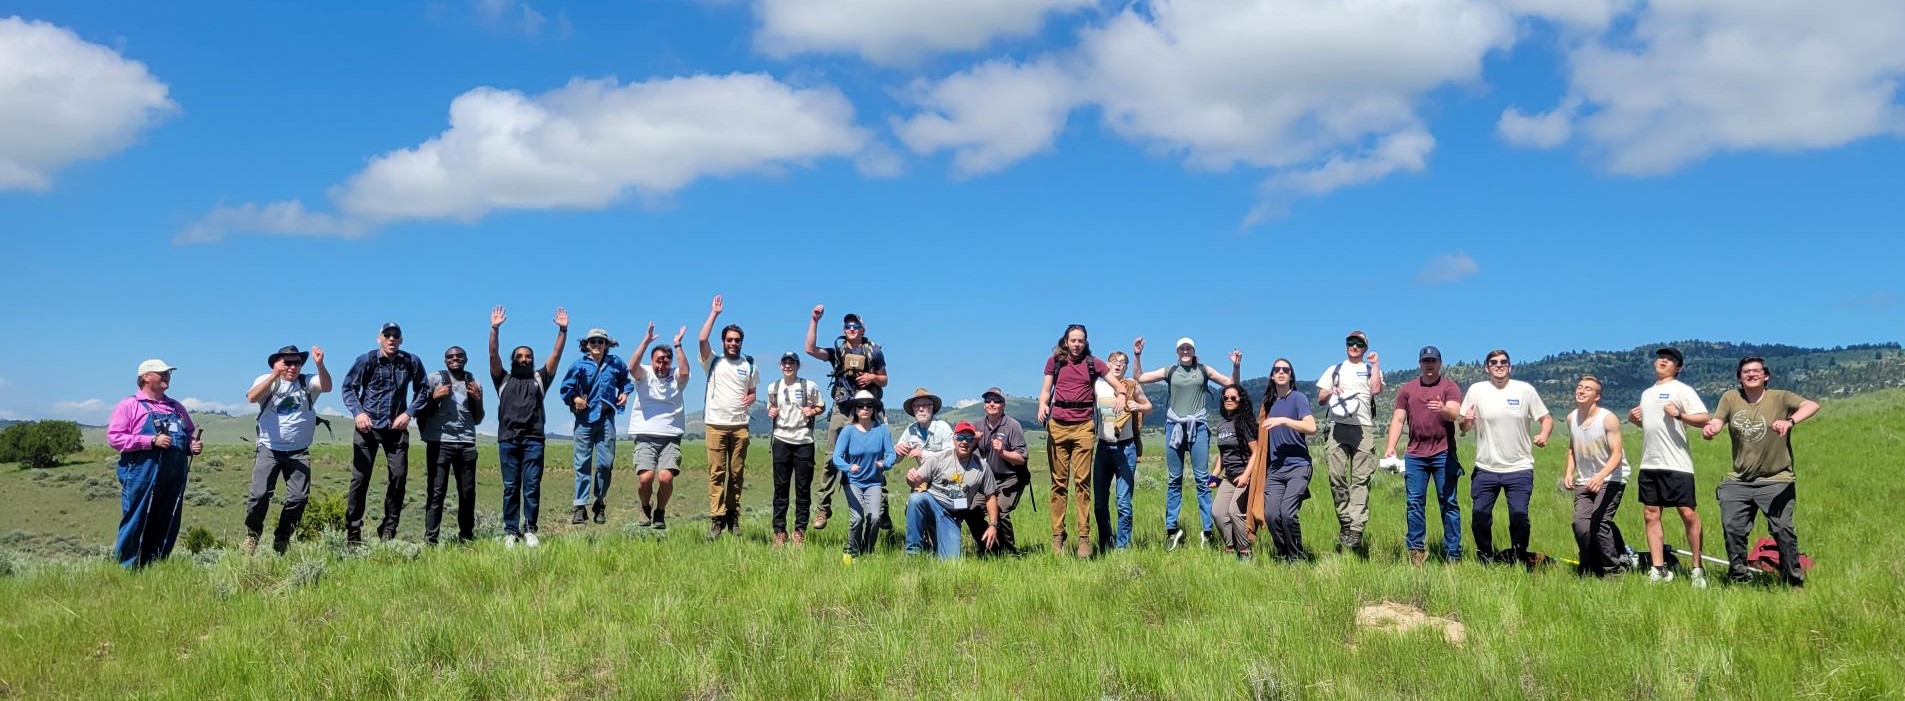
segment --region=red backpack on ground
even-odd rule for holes
[[[1770,538],[1761,538],[1755,544],[1748,558],[1748,566],[1767,572],[1776,574],[1780,572],[1780,554],[1775,541]],[[1802,573],[1809,572],[1814,566],[1813,559],[1801,553],[1799,557],[1799,567]]]

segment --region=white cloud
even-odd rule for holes
[[[184,397],[178,401],[190,412],[237,414],[256,410],[256,405],[225,403],[200,399],[195,397]]]
[[[319,415],[337,417],[346,417],[351,416],[334,405],[325,405],[318,408]]]
[[[1494,0],[1503,8],[1515,14],[1545,19],[1568,29],[1599,31],[1608,26],[1615,17],[1633,6],[1638,0]]]
[[[1512,16],[1482,0],[1317,3],[1310,0],[1264,0],[1252,3],[1199,0],[1157,0],[1128,8],[1103,23],[1082,29],[1077,48],[1017,64],[989,63],[914,92],[923,110],[900,127],[902,141],[920,154],[950,147],[962,175],[997,169],[1049,147],[1073,106],[1096,106],[1112,131],[1195,168],[1220,171],[1239,166],[1267,170],[1265,193],[1273,201],[1369,182],[1393,173],[1423,170],[1434,144],[1418,108],[1429,91],[1478,82],[1486,54],[1512,46],[1516,36]],[[984,99],[996,94],[1028,95],[1036,99]]]
[[[55,410],[66,412],[89,412],[109,410],[113,408],[113,404],[99,398],[90,398],[85,400],[75,401],[67,401],[57,402],[54,406]]]
[[[1511,144],[1528,148],[1549,149],[1559,147],[1572,137],[1572,120],[1579,104],[1577,100],[1569,100],[1562,105],[1546,112],[1531,115],[1525,113],[1517,106],[1512,106],[1505,110],[1497,124],[1497,131],[1504,140]]]
[[[168,96],[168,87],[151,75],[144,64],[125,58],[112,49],[85,41],[70,30],[47,23],[14,17],[0,18],[0,189],[50,190],[55,172],[73,163],[105,157],[128,147],[140,132],[179,109]]]
[[[51,417],[73,420],[91,424],[105,424],[116,404],[96,398],[89,398],[84,400],[55,402],[52,407]]]
[[[953,408],[958,409],[967,407],[981,403],[982,400],[977,398],[964,398],[956,401],[952,404]]]
[[[212,241],[230,233],[362,235],[395,221],[443,219],[472,223],[495,211],[518,209],[601,209],[632,195],[655,202],[701,178],[780,172],[825,158],[858,156],[868,148],[869,134],[855,124],[853,107],[839,91],[829,87],[797,88],[761,73],[660,79],[623,85],[614,80],[575,80],[560,88],[536,95],[485,87],[465,92],[450,103],[450,128],[421,145],[376,156],[365,168],[328,192],[338,214],[313,213],[297,201],[218,208],[179,234],[180,243]]]
[[[474,0],[475,11],[480,22],[491,30],[518,33],[530,38],[538,38],[549,21],[548,17],[529,3],[518,0]],[[565,13],[559,16],[557,24],[561,34],[567,35],[571,29]]]
[[[1661,0],[1640,8],[1614,31],[1573,45],[1567,56],[1568,100],[1580,101],[1580,115],[1572,117],[1574,133],[1609,171],[1637,175],[1666,173],[1717,153],[1753,150],[1791,151],[1834,147],[1873,136],[1905,135],[1905,111],[1898,102],[1905,78],[1905,4],[1892,0],[1844,0],[1828,3],[1802,3],[1783,0]]]
[[[1444,284],[1456,282],[1474,276],[1480,272],[1479,265],[1464,251],[1435,257],[1428,261],[1418,273],[1416,280],[1422,284]]]
[[[826,0],[759,0],[755,10],[760,22],[754,39],[756,47],[768,55],[783,58],[803,52],[852,52],[878,64],[907,64],[931,53],[979,49],[998,37],[1023,37],[1037,32],[1048,16],[1092,6],[1097,0]]]
[[[1032,154],[1049,151],[1076,103],[1071,79],[1050,60],[1024,65],[1007,61],[991,61],[931,84],[921,80],[913,85],[913,100],[925,110],[905,120],[894,118],[894,130],[904,145],[915,153],[928,154],[944,149],[953,150],[955,172],[964,177],[998,171]]]

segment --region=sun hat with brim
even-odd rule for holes
[[[267,367],[275,367],[276,363],[280,358],[294,356],[302,363],[308,359],[308,352],[303,352],[294,345],[288,345],[267,357]]]
[[[149,373],[168,373],[178,369],[171,365],[160,359],[154,358],[141,362],[138,367],[138,375],[142,376]]]
[[[902,407],[908,415],[914,414],[917,402],[930,402],[932,414],[939,413],[943,405],[942,400],[925,388],[917,388],[913,396],[906,400]]]
[[[591,328],[587,333],[582,340],[583,343],[599,338],[605,341],[611,347],[619,346],[619,343],[613,339],[605,329],[601,328]]]
[[[883,408],[880,399],[867,390],[862,389],[856,392],[852,398],[843,403],[848,412],[856,411],[861,406],[866,405],[874,407],[877,412],[882,412]]]

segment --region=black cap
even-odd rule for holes
[[[1655,353],[1657,357],[1666,357],[1671,359],[1679,366],[1684,367],[1684,355],[1678,350],[1672,347],[1664,347],[1656,349]]]
[[[403,336],[401,328],[396,322],[387,322],[381,326],[380,335],[393,335],[399,338]]]
[[[854,313],[849,313],[844,316],[842,321],[843,325],[851,323],[863,323],[860,317]]]
[[[1428,359],[1433,359],[1438,361],[1442,361],[1442,356],[1438,348],[1434,346],[1424,346],[1419,353],[1419,360]]]
[[[797,367],[800,363],[800,359],[798,354],[792,351],[788,351],[781,356],[780,361],[784,363],[790,360],[794,362]]]

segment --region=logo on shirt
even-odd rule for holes
[[[1665,400],[1669,400],[1671,396],[1669,393],[1662,392],[1656,398],[1664,401]]]
[[[1741,437],[1748,442],[1756,442],[1765,437],[1768,426],[1762,417],[1743,413],[1736,413],[1731,422],[1734,429],[1739,432]]]
[[[1521,404],[1520,400],[1511,398],[1507,400],[1507,405],[1511,407],[1519,407]]]

